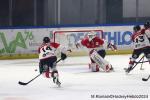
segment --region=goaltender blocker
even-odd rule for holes
[[[53,82],[57,84],[59,87],[60,85],[59,76],[58,71],[56,67],[56,63],[57,59],[56,52],[57,49],[60,49],[61,53],[61,60],[65,60],[67,57],[66,53],[67,49],[66,48],[61,46],[60,44],[56,43],[50,42],[50,38],[48,37],[44,37],[43,39],[43,43],[39,48],[38,50],[39,54],[39,58],[40,62],[39,63],[39,72],[45,74],[46,77],[48,78],[52,77],[53,78]]]
[[[76,44],[77,49],[78,47],[83,46],[89,49],[89,54],[91,61],[90,65],[89,63],[89,68],[90,68],[92,72],[96,72],[100,71],[100,69],[106,72],[108,72],[112,70],[113,70],[113,68],[109,62],[104,59],[104,58],[106,54],[104,47],[104,45],[103,47],[105,41],[99,37],[95,35],[97,34],[96,33],[92,31],[86,35],[88,36],[84,38],[85,39],[79,40]],[[116,46],[110,43],[109,44],[108,42],[107,47],[113,49],[111,50],[115,50],[117,49]]]

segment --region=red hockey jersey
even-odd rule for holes
[[[81,42],[82,45],[88,48],[96,48],[102,46],[104,43],[104,41],[98,37],[94,37],[96,38],[93,38],[90,42],[88,38],[83,39]]]

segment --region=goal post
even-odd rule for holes
[[[75,44],[80,40],[87,36],[87,34],[91,32],[92,33],[94,33],[101,38],[104,38],[103,33],[103,31],[98,29],[81,29],[79,30],[59,30],[53,31],[53,41],[62,45],[63,46],[64,46],[72,50],[73,52],[72,56],[73,55],[78,55],[78,56],[82,55],[86,55],[87,53],[87,49],[83,47],[84,48],[78,49],[77,49]]]

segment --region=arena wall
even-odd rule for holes
[[[118,48],[118,49],[116,52],[108,50],[107,49],[107,54],[127,54],[131,53],[132,49],[132,42],[130,39],[132,32],[133,25],[124,25],[112,26],[108,25],[102,26],[96,25],[98,26],[89,26],[67,27],[48,27],[26,28],[8,28],[0,29],[0,59],[13,59],[20,58],[18,59],[25,58],[38,58],[37,51],[38,48],[42,42],[43,37],[48,36],[52,39],[53,39],[53,33],[54,31],[63,30],[72,30],[91,29],[98,29],[103,30],[103,34],[105,39],[109,42],[111,42],[115,44]],[[69,56],[83,56],[89,54],[86,52],[81,50],[79,51],[75,49],[72,53],[69,54]],[[77,38],[77,40],[79,36],[77,35],[73,38]]]

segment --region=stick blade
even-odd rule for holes
[[[26,83],[19,81],[18,84],[23,85],[27,85],[29,83]]]
[[[142,78],[143,81],[147,81],[149,79]]]

